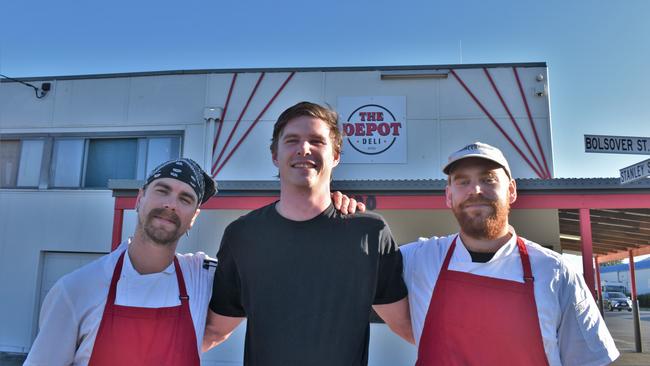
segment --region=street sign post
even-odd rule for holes
[[[613,136],[601,135],[584,135],[585,152],[592,153],[604,153],[627,154],[633,154],[650,155],[650,137]]]
[[[648,159],[643,161],[627,167],[620,169],[620,183],[623,184],[629,183],[649,176],[650,174],[650,159]]]

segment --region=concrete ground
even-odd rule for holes
[[[642,345],[643,353],[635,353],[635,343],[632,312],[612,312],[606,311],[604,315],[605,321],[622,356],[612,364],[618,366],[645,366],[650,365],[650,311],[643,309],[640,313],[640,322]]]
[[[646,366],[650,365],[650,310],[643,310],[640,315],[643,353],[636,353],[634,340],[633,321],[632,314],[628,312],[605,312],[605,320],[618,348],[621,353],[621,357],[612,364],[618,366]],[[0,366],[20,366],[24,360],[25,355],[21,354],[0,353]]]

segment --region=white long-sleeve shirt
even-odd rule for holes
[[[66,275],[56,282],[45,298],[40,315],[38,335],[29,353],[24,365],[84,365],[88,364],[102,317],[114,268],[121,253],[127,249],[129,242],[124,242],[114,251]],[[139,274],[133,267],[127,251],[125,255],[122,272],[116,288],[116,304],[121,305],[154,308],[180,305],[178,284],[173,263],[162,272],[144,275]],[[200,354],[207,312],[207,308],[211,295],[214,269],[203,269],[203,262],[206,256],[203,252],[192,254],[176,254],[190,299],[189,304],[197,340],[197,349]]]
[[[530,241],[524,239],[529,255],[534,279],[534,291],[545,352],[550,365],[569,365],[593,366],[609,364],[620,355],[601,316],[597,306],[582,277],[568,266],[559,254]],[[404,265],[403,274],[408,290],[412,325],[417,344],[419,343],[434,287],[449,247],[457,234],[444,237],[436,237],[400,246]],[[493,258],[486,263],[475,263],[459,237],[449,264],[448,270],[465,272],[483,276],[515,281],[523,283],[523,272],[515,234],[511,239],[497,251]]]

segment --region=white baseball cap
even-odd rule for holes
[[[480,142],[476,142],[466,146],[450,155],[447,163],[443,168],[443,172],[448,175],[452,164],[460,160],[467,158],[480,158],[492,161],[500,165],[511,179],[512,177],[508,162],[502,152],[496,147]]]

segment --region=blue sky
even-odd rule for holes
[[[0,6],[0,73],[17,77],[213,68],[445,64],[460,63],[459,44],[462,40],[462,63],[534,62],[543,61],[548,64],[556,177],[594,177],[617,176],[619,168],[644,160],[649,156],[585,154],[582,139],[583,134],[625,135],[650,137],[650,41],[650,0],[502,1],[354,1],[304,1],[290,0],[260,1],[80,1],[32,1],[4,0]]]

